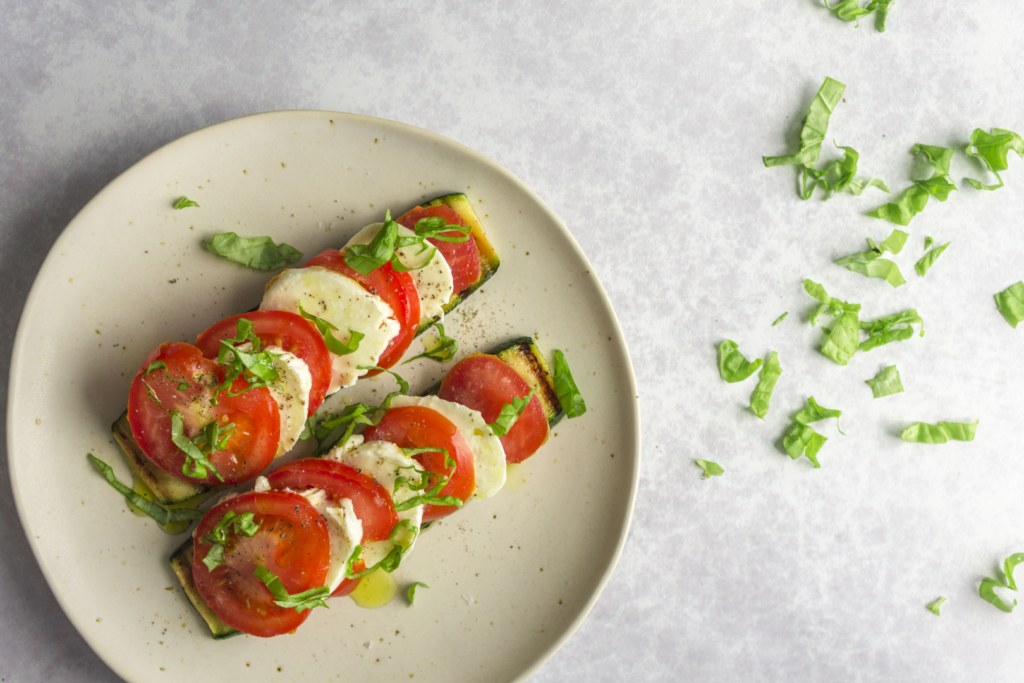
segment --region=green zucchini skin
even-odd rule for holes
[[[177,478],[155,466],[144,454],[134,438],[126,410],[111,427],[113,437],[120,447],[123,457],[133,474],[149,488],[157,502],[163,505],[177,505],[210,491],[209,486]]]
[[[207,624],[215,640],[223,640],[240,634],[241,632],[225,624],[204,601],[195,586],[192,570],[194,548],[191,536],[187,541],[180,546],[171,557],[169,562],[183,589],[190,602]]]
[[[563,419],[564,415],[556,394],[551,373],[542,353],[530,337],[519,337],[508,341],[486,352],[486,354],[496,356],[515,370],[531,387],[538,386],[537,396],[541,403],[548,421],[549,427],[553,427]],[[424,391],[425,395],[436,395],[440,389],[441,383],[439,382]]]
[[[477,246],[480,257],[481,275],[479,279],[459,292],[453,294],[447,303],[442,307],[445,315],[449,313],[494,275],[500,264],[500,259],[485,234],[474,209],[465,194],[456,193],[439,197],[420,205],[424,208],[443,205],[453,209],[472,230],[471,235]],[[437,320],[435,319],[420,325],[415,335],[421,334]]]

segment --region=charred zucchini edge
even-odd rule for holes
[[[204,601],[195,586],[192,568],[194,548],[192,539],[190,538],[181,545],[170,558],[169,562],[191,604],[207,624],[211,631],[214,639],[221,640],[240,634],[241,632],[225,624]]]
[[[139,478],[153,493],[158,502],[164,505],[174,505],[185,502],[208,491],[208,486],[179,479],[153,465],[142,451],[134,438],[128,419],[127,410],[111,426],[112,435],[120,447],[122,455],[134,476]]]

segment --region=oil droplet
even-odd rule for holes
[[[133,471],[133,483],[132,490],[147,500],[157,502],[156,497],[152,490]],[[193,497],[193,498],[178,504],[162,506],[169,510],[180,509],[197,509],[199,505],[212,495],[213,491]],[[158,525],[165,532],[172,535],[183,533],[190,527],[192,521],[184,520],[166,525]],[[125,500],[130,511],[139,516],[148,516],[132,502]]]
[[[507,465],[506,471],[506,481],[503,488],[507,490],[514,491],[520,490],[526,485],[528,478],[528,469],[525,463],[514,463]]]
[[[365,608],[377,608],[385,606],[397,595],[397,585],[394,578],[388,573],[379,569],[362,578],[355,590],[351,593],[351,597],[358,606]]]

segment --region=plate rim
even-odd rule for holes
[[[240,125],[259,119],[305,119],[329,115],[341,119],[333,125],[349,123],[390,126],[454,149],[482,163],[528,196],[555,225],[579,258],[593,271],[593,266],[575,238],[564,223],[539,195],[513,173],[489,157],[461,143],[429,130],[391,119],[351,113],[311,109],[287,109],[252,113],[203,126],[164,144],[137,160],[108,183],[82,207],[62,230],[39,267],[22,309],[11,352],[5,425],[6,429],[7,466],[18,519],[39,568],[51,592],[67,619],[96,655],[117,675],[124,676],[114,652],[107,651],[106,640],[93,636],[68,602],[68,597],[58,590],[58,581],[43,558],[43,552],[29,524],[18,478],[14,423],[16,398],[20,389],[17,370],[26,352],[26,320],[32,315],[42,288],[42,277],[56,261],[61,248],[73,227],[100,204],[128,176],[139,167],[150,163],[172,148],[186,145],[217,130]],[[555,655],[582,625],[606,587],[621,558],[632,522],[639,483],[642,450],[640,418],[635,373],[621,325],[601,280],[595,276],[596,289],[614,327],[614,338],[621,347],[625,361],[623,368],[631,395],[628,424],[632,430],[633,463],[625,514],[619,526],[614,550],[593,591],[571,623],[513,681],[525,681]]]

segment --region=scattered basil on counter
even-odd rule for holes
[[[721,377],[729,383],[735,383],[746,379],[763,364],[763,360],[759,358],[752,362],[748,361],[738,350],[738,346],[734,341],[726,339],[718,346],[718,365]]]
[[[855,26],[859,26],[859,19],[877,11],[876,28],[878,32],[884,32],[886,28],[887,16],[892,4],[893,0],[872,0],[862,7],[859,0],[836,0],[836,4],[830,5],[828,0],[824,0],[826,7],[830,10],[840,19],[847,22],[855,22]]]
[[[965,151],[970,156],[979,158],[997,178],[999,184],[991,185],[985,185],[976,179],[966,178],[966,181],[978,190],[992,191],[1003,187],[1003,182],[999,173],[1008,169],[1007,154],[1011,150],[1024,158],[1024,140],[1017,134],[1011,131],[996,128],[992,128],[992,133],[985,133],[981,128],[973,130],[970,142]]]
[[[724,474],[724,470],[721,466],[714,462],[695,458],[694,463],[698,465],[703,471],[703,478],[707,479],[712,476],[720,476]]]
[[[771,326],[775,326],[782,322],[788,315],[788,311],[786,312],[785,312],[781,315],[773,322]]]
[[[940,422],[936,424],[917,422],[909,426],[902,432],[901,437],[903,441],[912,443],[935,444],[944,444],[951,440],[960,441],[973,441],[977,430],[978,420],[972,423]]]
[[[914,155],[923,154],[934,166],[933,175],[927,179],[913,181],[911,187],[904,191],[896,202],[886,204],[866,214],[871,217],[883,219],[902,226],[908,225],[913,218],[924,209],[930,196],[941,202],[945,201],[951,191],[958,190],[949,175],[950,165],[954,149],[918,144],[911,149]]]
[[[1017,324],[1024,320],[1024,280],[1013,285],[1002,292],[995,295],[995,299],[998,310],[1012,327],[1016,328]]]
[[[938,599],[926,606],[926,609],[931,612],[936,616],[940,616],[940,608],[946,601],[946,597],[939,597]]]
[[[872,390],[873,396],[875,399],[898,393],[904,392],[904,390],[897,367],[893,365],[886,367],[877,374],[875,378],[864,381]]]
[[[946,243],[927,252],[915,265],[915,269],[919,276],[923,277],[932,266],[938,257],[944,252],[951,242]]]
[[[781,375],[782,371],[777,352],[773,350],[767,362],[762,366],[758,382],[750,398],[750,408],[762,421],[768,413],[770,400],[776,384]]]

